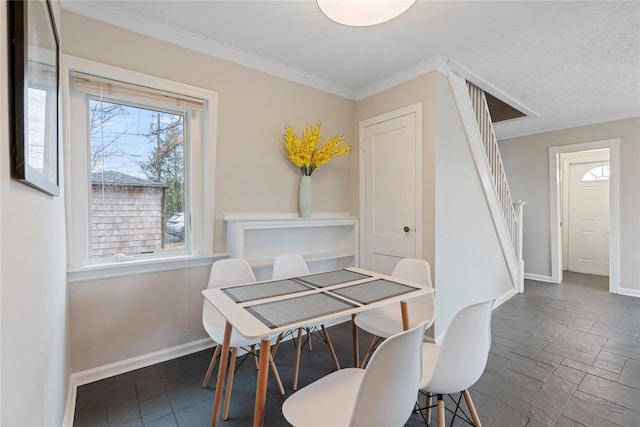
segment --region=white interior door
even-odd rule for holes
[[[367,124],[364,128],[364,211],[361,215],[364,219],[365,226],[364,247],[364,267],[380,273],[389,274],[399,259],[406,257],[416,257],[417,251],[416,189],[417,185],[417,151],[416,112],[407,114],[379,122]]]
[[[569,172],[569,225],[568,270],[577,272],[602,275],[609,275],[610,252],[609,248],[610,236],[609,213],[609,161],[599,161],[597,162],[579,163],[571,164]]]

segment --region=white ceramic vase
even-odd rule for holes
[[[312,183],[311,176],[302,175],[301,177],[299,189],[299,213],[301,218],[309,218],[311,214],[312,208]]]

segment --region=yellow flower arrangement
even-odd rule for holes
[[[301,139],[295,132],[291,126],[286,126],[283,137],[290,159],[295,165],[301,169],[303,175],[310,176],[313,171],[326,163],[333,158],[350,152],[351,147],[344,144],[344,140],[342,136],[335,136],[326,141],[322,147],[318,150],[318,146],[321,134],[321,124],[318,123],[313,126],[307,124]]]

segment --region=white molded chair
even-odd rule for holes
[[[475,426],[482,426],[479,419],[468,390],[481,376],[485,368],[491,344],[491,321],[492,309],[495,298],[468,305],[458,311],[450,323],[440,344],[424,343],[422,349],[423,366],[420,387],[421,392],[427,394],[427,414],[424,421],[430,422],[430,395],[437,394],[438,420],[438,427],[445,427],[445,409],[443,396],[462,392],[454,415],[470,423],[469,417],[463,412],[464,417],[457,413],[463,409],[458,406],[463,395]]]
[[[238,258],[218,260],[212,267],[207,288],[216,288],[226,286],[252,283],[257,282],[252,269],[246,260]],[[224,336],[226,321],[222,314],[205,298],[202,316],[203,326],[216,345],[214,353],[202,384],[203,389],[207,387],[210,378],[217,359],[220,354]],[[230,342],[231,355],[229,365],[223,416],[223,419],[227,419],[238,347],[239,348],[249,348],[255,357],[255,347],[260,344],[260,340],[244,337],[233,327]],[[264,350],[269,352],[269,362],[281,393],[284,394],[284,390],[269,348]]]
[[[363,312],[356,315],[354,321],[357,326],[372,335],[359,366],[364,366],[377,337],[384,339],[403,330],[401,311],[398,304],[391,304]],[[426,260],[405,258],[398,262],[391,275],[397,278],[432,287],[430,265]],[[435,318],[435,302],[434,293],[414,298],[407,301],[407,305],[410,327],[425,321],[429,329]]]
[[[283,254],[275,257],[273,267],[272,279],[277,280],[306,275],[310,273],[302,256],[298,254]],[[327,330],[324,324],[319,324],[306,327],[307,338],[310,351],[311,349],[311,335],[313,331],[319,328],[322,332],[324,340],[328,347],[337,370],[341,369],[335,352]],[[297,328],[296,357],[294,364],[293,384],[292,385],[293,390],[297,390],[298,377],[301,352],[302,334],[302,328]]]
[[[380,427],[403,426],[409,418],[414,408],[421,371],[421,350],[426,321],[412,328],[390,337],[377,348],[366,369],[348,368],[334,372],[297,391],[285,401],[282,408],[283,414],[289,423],[295,426],[329,426],[336,427],[345,426]]]

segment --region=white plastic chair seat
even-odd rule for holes
[[[449,325],[440,344],[428,343],[423,343],[423,369],[420,384],[421,390],[437,394],[452,394],[465,390],[471,386],[478,380],[485,368],[491,344],[491,311],[495,298],[467,305],[455,314]]]
[[[224,331],[226,326],[226,322],[215,308],[206,300],[203,309],[203,325],[206,331],[214,342],[218,344],[222,344],[224,339]],[[232,328],[232,332],[230,342],[230,348],[239,347],[245,347],[257,344],[259,349],[260,339],[252,338],[248,338],[239,333],[236,328]],[[272,344],[276,341],[277,336],[272,336],[270,339]]]
[[[485,368],[491,344],[491,317],[492,309],[495,297],[465,306],[456,313],[450,322],[440,343],[422,343],[422,371],[419,389],[427,395],[427,410],[430,411],[430,395],[437,395],[438,419],[438,427],[445,427],[445,415],[444,396],[462,392],[474,426],[481,426],[478,415],[468,390],[481,376]],[[466,414],[461,406],[456,405],[452,426],[459,411]],[[427,412],[426,420],[430,418],[430,412]]]
[[[344,368],[318,380],[296,392],[283,403],[282,411],[286,419],[294,426],[322,427],[333,426],[348,426],[350,421],[358,392],[365,370],[357,368]],[[311,410],[314,416],[309,416]]]
[[[421,371],[421,356],[422,342],[426,321],[415,327],[392,336],[379,346],[366,369],[353,368],[343,369],[332,373],[296,392],[284,402],[282,410],[287,421],[295,427],[391,427],[404,425],[409,418],[415,405]]]
[[[371,334],[385,339],[403,330],[400,305],[396,303],[393,303],[360,313],[355,317],[354,321],[358,327],[366,331]],[[412,312],[409,310],[410,327],[411,325],[411,316]],[[427,326],[429,328],[430,322]]]
[[[390,304],[360,313],[354,319],[355,324],[361,329],[371,334],[385,339],[403,330],[401,310],[398,304]],[[427,286],[432,287],[429,263],[424,260],[406,258],[399,261],[392,273],[392,277],[408,280]],[[410,299],[407,302],[409,317],[409,327],[412,327],[424,321],[428,321],[427,328],[433,323],[435,316],[435,304],[433,294],[423,296]]]
[[[207,287],[211,288],[252,283],[256,282],[255,276],[251,267],[246,260],[238,258],[230,258],[215,262],[212,266]],[[208,384],[218,357],[223,347],[224,337],[227,322],[223,315],[205,298],[202,314],[203,327],[217,345],[202,383],[202,387],[206,388]],[[231,356],[229,360],[229,368],[223,414],[223,419],[227,420],[233,383],[234,372],[238,348],[254,346],[259,347],[261,339],[245,337],[236,330],[232,329],[229,346],[231,350]],[[263,349],[267,352],[270,366],[281,394],[285,393],[271,353],[270,349]],[[217,386],[221,384],[222,379],[218,378]],[[221,393],[222,389],[216,391]],[[270,339],[275,340],[275,336]]]
[[[420,384],[420,389],[422,389],[427,385],[429,381],[433,376],[440,351],[440,345],[431,343],[424,343],[422,349],[422,374]],[[448,394],[458,392],[461,390],[456,390],[451,392],[443,392],[443,394]]]
[[[399,304],[390,304],[357,314],[353,320],[356,326],[372,335],[362,361],[358,361],[359,366],[364,366],[373,347],[376,336],[385,339],[403,330],[402,312]],[[399,261],[390,276],[420,284],[424,286],[432,287],[430,264],[425,260],[409,258],[404,258]],[[431,326],[435,319],[435,298],[433,293],[406,300],[410,328],[424,321],[427,321],[427,329]],[[354,353],[354,359],[360,356]]]

